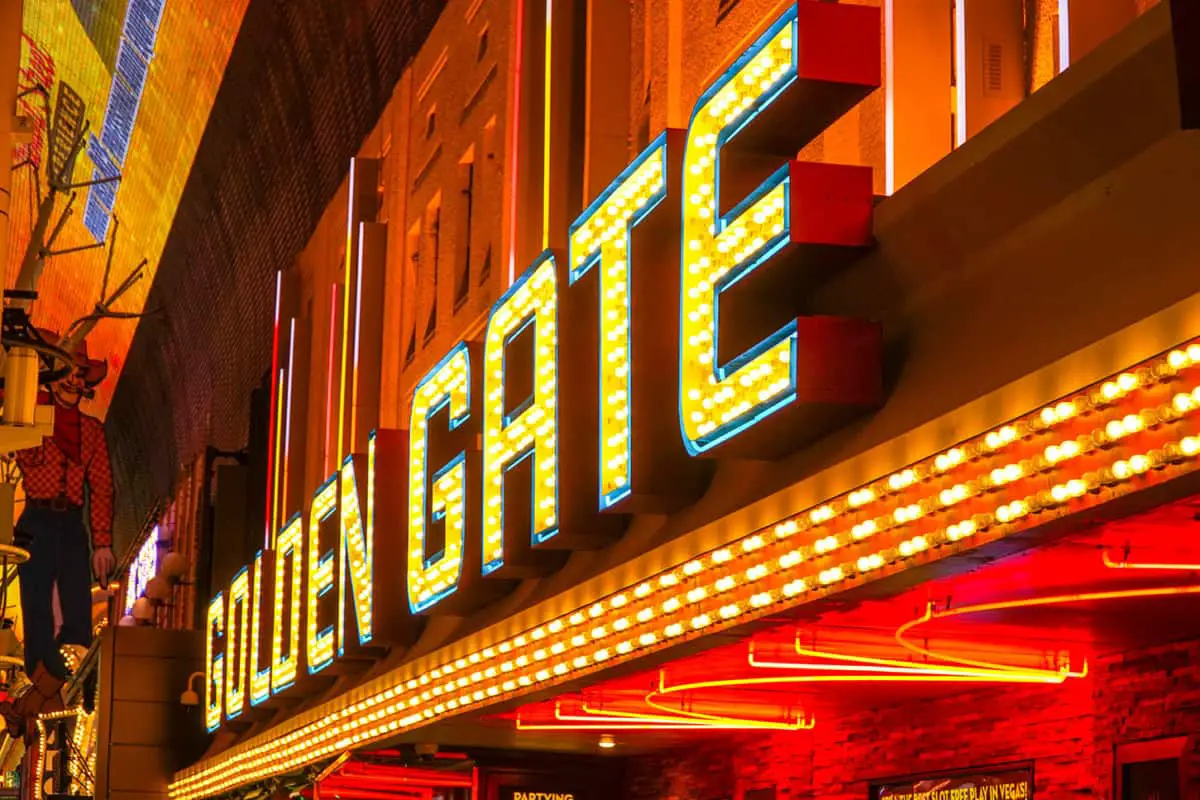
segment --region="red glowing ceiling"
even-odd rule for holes
[[[863,708],[965,690],[985,684],[1043,684],[1049,687],[1086,679],[1090,662],[1100,656],[1200,635],[1200,615],[1195,613],[1200,592],[1200,496],[1104,524],[1002,559],[969,565],[955,574],[880,598],[819,612],[757,630],[738,640],[646,673],[604,681],[581,691],[520,708],[510,719],[522,733],[584,731],[732,729],[806,729],[824,717]]]

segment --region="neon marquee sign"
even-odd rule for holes
[[[804,277],[870,245],[872,202],[871,168],[792,161],[802,146],[879,85],[879,11],[870,7],[800,1],[791,6],[700,96],[687,130],[668,130],[654,140],[570,226],[567,253],[543,252],[494,305],[480,341],[460,342],[417,383],[407,432],[377,430],[362,454],[349,455],[314,493],[307,515],[295,512],[208,608],[206,722],[210,731],[320,673],[338,658],[377,646],[411,646],[428,615],[470,613],[520,579],[555,569],[564,550],[600,547],[619,536],[631,513],[673,511],[695,501],[704,489],[708,460],[730,456],[778,457],[881,401],[881,329],[868,321],[806,315]],[[377,570],[402,564],[407,580],[384,579]]]

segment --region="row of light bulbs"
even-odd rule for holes
[[[1062,402],[1049,414],[1039,411],[765,529],[530,631],[420,673],[416,664],[404,668],[408,677],[385,677],[369,688],[367,697],[335,709],[321,709],[268,739],[249,742],[200,767],[184,772],[171,788],[172,797],[195,798],[219,792],[274,771],[294,768],[501,696],[509,696],[602,666],[611,659],[644,654],[686,635],[701,635],[713,626],[781,610],[811,592],[818,592],[918,556],[936,546],[958,542],[985,532],[994,538],[1019,529],[1032,513],[1053,510],[1083,497],[1089,490],[1103,485],[1115,493],[1132,490],[1131,480],[1154,469],[1193,462],[1200,451],[1200,436],[1183,435],[1127,456],[1120,454],[1095,470],[1060,481],[1045,489],[1011,498],[1000,498],[989,509],[945,523],[935,520],[892,545],[832,561],[833,553],[850,544],[843,535],[857,521],[843,519],[851,508],[873,513],[873,506],[937,477],[940,484],[915,490],[933,496],[974,462],[1003,457],[1005,451],[1028,438],[1047,436],[1086,406],[1100,412],[1132,393],[1197,372],[1200,341],[1067,400],[1076,411],[1068,414]],[[1160,440],[1167,425],[1195,421],[1200,397],[1200,386],[1176,393],[1167,405],[1155,403],[1139,411],[1154,411],[1152,429]],[[801,531],[811,534],[812,547],[793,547],[789,541]],[[830,538],[837,544],[818,553],[815,543]],[[795,575],[797,566],[811,562],[804,575]],[[1061,471],[1060,464],[1050,464],[1046,473]],[[989,464],[978,463],[973,471],[987,471]],[[1095,430],[1102,431],[1112,419],[1105,419]]]

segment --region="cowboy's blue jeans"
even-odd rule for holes
[[[29,560],[17,568],[20,585],[21,609],[24,631],[24,658],[27,675],[32,675],[40,661],[52,675],[64,679],[68,678],[68,669],[60,651],[62,644],[90,646],[92,639],[91,608],[91,572],[89,539],[81,509],[58,510],[28,507],[17,521],[14,534],[14,544],[31,552]],[[57,584],[63,623],[56,638],[54,629],[53,591]]]

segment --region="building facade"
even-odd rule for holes
[[[430,796],[629,798],[1188,797],[1200,786],[1194,610],[1200,405],[1200,313],[1191,199],[1200,180],[1195,12],[1181,0],[885,0],[881,2],[449,0],[296,261],[277,276],[272,355],[256,416],[265,471],[230,473],[248,523],[216,520],[207,596],[195,601],[204,644],[206,753],[174,773],[167,794],[182,799],[298,791],[367,798],[409,786]]]

